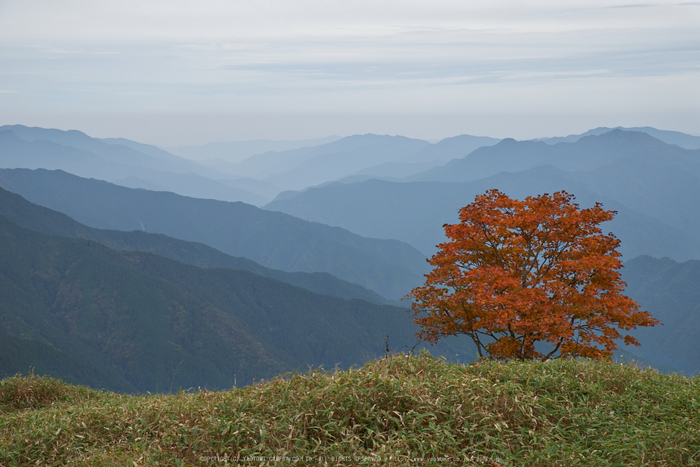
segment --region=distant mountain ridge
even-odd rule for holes
[[[232,164],[253,156],[270,152],[275,152],[298,149],[306,147],[316,146],[339,140],[341,136],[328,136],[330,137],[301,140],[265,140],[231,141],[211,142],[205,144],[164,148],[169,152],[189,159],[207,163],[208,167],[217,162]]]
[[[541,141],[550,144],[556,144],[560,142],[566,142],[573,143],[586,136],[595,136],[603,134],[613,130],[617,130],[641,132],[645,133],[668,144],[673,144],[685,149],[700,149],[700,136],[696,136],[676,131],[661,130],[651,127],[617,127],[613,128],[605,127],[599,127],[578,135],[571,135],[564,137],[538,138],[533,141]]]
[[[478,148],[497,144],[500,140],[493,138],[468,135],[460,135],[443,139],[438,142],[425,147],[418,152],[396,161],[384,161],[378,160],[372,165],[338,180],[344,183],[359,181],[375,178],[393,181],[399,181],[415,174],[423,172],[433,167],[442,165],[450,160],[466,156]]]
[[[135,188],[153,188],[164,191],[171,191],[190,196],[237,201],[259,204],[266,199],[252,192],[214,179],[221,177],[213,170],[173,155],[154,147],[124,140],[112,140],[111,144],[75,130],[67,131],[25,127],[20,125],[0,126],[0,168],[59,169],[79,176],[126,184]]]
[[[336,141],[316,146],[277,152],[270,152],[250,157],[238,163],[235,168],[239,174],[255,178],[263,179],[278,186],[282,189],[301,188],[340,178],[369,166],[409,157],[431,144],[426,141],[397,136],[367,134],[349,136]]]
[[[361,170],[367,167],[384,163],[410,161],[414,155],[431,144],[426,141],[399,136],[375,135],[356,135],[331,143],[314,148],[310,153],[297,156],[297,162],[295,166],[284,170],[280,164],[274,164],[275,172],[266,176],[265,179],[285,189],[299,189],[337,179]]]
[[[499,188],[510,196],[521,197],[562,190],[573,193],[582,206],[603,202],[605,208],[619,210],[619,215],[609,226],[622,240],[621,249],[627,258],[647,254],[685,260],[700,257],[700,241],[695,233],[700,227],[700,152],[666,144],[644,133],[615,130],[599,136],[590,136],[573,143],[561,143],[551,146],[541,142],[504,140],[493,146],[479,148],[467,156],[411,178],[431,181],[393,182],[374,180],[357,183],[327,185],[294,193],[286,193],[264,207],[318,222],[340,226],[363,235],[381,238],[397,238],[411,244],[428,255],[432,254],[436,245],[444,240],[442,224],[457,222],[457,210],[488,189]]]
[[[325,294],[347,299],[359,299],[381,304],[388,304],[383,297],[356,284],[341,280],[327,273],[285,272],[264,267],[254,261],[240,257],[232,257],[204,244],[183,241],[160,234],[152,234],[141,231],[124,232],[124,231],[95,229],[79,223],[66,215],[29,202],[20,196],[0,188],[0,214],[19,226],[46,234],[70,238],[79,238],[93,240],[116,250],[130,250],[152,253],[183,263],[206,268],[225,268],[250,271],[258,275],[274,279],[321,294]]]
[[[619,130],[611,130],[600,135],[583,137],[572,143],[564,142],[553,145],[535,141],[518,141],[508,138],[493,146],[479,148],[464,158],[455,159],[444,165],[411,177],[409,181],[472,181],[495,175],[502,171],[517,172],[544,165],[551,165],[565,171],[592,170],[606,165],[616,160],[633,155],[667,153],[684,154],[688,151],[667,144],[642,132],[631,132]]]
[[[494,144],[497,139],[464,135],[445,139],[435,144],[426,141],[399,136],[365,134],[294,142],[257,141],[234,143],[216,143],[193,148],[181,148],[181,154],[195,155],[201,151],[212,152],[221,156],[214,160],[192,160],[177,156],[157,147],[121,138],[93,138],[77,130],[67,131],[17,125],[0,126],[0,133],[10,132],[0,138],[0,168],[59,169],[82,177],[95,178],[131,188],[142,188],[155,191],[169,191],[186,196],[227,201],[240,201],[259,206],[263,205],[283,190],[304,188],[350,177],[384,176],[389,177],[408,176],[470,152],[480,146]],[[256,147],[277,150],[254,154],[235,163],[226,154],[231,151],[254,152]]]
[[[497,143],[499,140],[494,138],[463,135],[444,139],[434,144],[422,140],[398,136],[365,134],[348,136],[326,144],[285,151],[273,151],[252,156],[229,168],[230,173],[261,179],[277,186],[282,190],[299,189],[338,180],[356,177],[381,176],[396,177],[398,173],[406,176],[444,162],[456,157],[461,157],[480,147]]]
[[[230,255],[246,257],[267,267],[292,272],[326,272],[374,291],[389,299],[399,299],[422,281],[427,268],[424,255],[407,244],[394,240],[380,240],[361,237],[346,230],[306,221],[284,214],[262,210],[250,205],[184,197],[171,193],[129,189],[101,181],[85,179],[59,171],[13,169],[0,170],[0,185],[7,190],[17,193],[32,202],[66,214],[78,221],[95,228],[118,230],[142,230],[153,233],[161,233],[183,240],[204,243]]]
[[[104,161],[119,165],[136,166],[157,170],[165,169],[172,172],[187,173],[204,169],[190,161],[148,145],[137,143],[124,139],[99,140],[77,130],[70,130],[66,131],[19,125],[0,126],[0,131],[11,131],[21,140],[31,143],[39,141],[48,141],[64,147],[76,149],[99,156]]]

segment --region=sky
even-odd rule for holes
[[[94,137],[121,137],[168,147],[212,142],[262,139],[291,140],[362,133],[395,134],[431,140],[463,134],[524,139],[581,133],[599,126],[648,126],[700,135],[700,2],[655,1],[547,0],[454,0],[252,0],[52,0],[0,0],[0,123],[82,130]]]

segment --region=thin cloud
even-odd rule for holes
[[[636,8],[645,8],[656,7],[660,5],[650,4],[626,4],[624,5],[619,5],[604,7],[606,9],[617,9]]]
[[[38,0],[0,0],[0,93],[0,116],[10,123],[15,115],[132,113],[153,112],[191,114],[234,110],[242,114],[258,111],[290,116],[296,112],[327,111],[371,114],[442,113],[497,111],[510,115],[567,113],[597,115],[625,112],[635,119],[639,115],[679,115],[677,121],[690,126],[700,107],[697,83],[700,78],[700,29],[694,12],[700,3],[632,2],[603,0],[466,2],[459,0],[416,2],[358,0],[354,2],[218,0],[178,3],[162,0],[113,2],[88,0],[45,2]]]

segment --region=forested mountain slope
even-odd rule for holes
[[[22,228],[0,216],[0,334],[4,335],[0,360],[2,377],[33,368],[77,382],[119,390],[162,391],[180,387],[228,387],[281,373],[318,365],[329,367],[359,364],[384,352],[387,334],[395,348],[415,345],[414,328],[405,309],[321,295],[245,271],[225,269],[204,269],[179,263],[153,254],[112,250],[92,240],[55,237]],[[13,350],[23,348],[21,355]]]
[[[17,193],[32,202],[66,214],[78,221],[95,228],[160,233],[183,240],[204,243],[229,255],[246,257],[267,267],[287,271],[326,272],[374,291],[389,299],[399,299],[420,283],[427,268],[424,255],[409,245],[396,240],[380,240],[362,237],[343,229],[306,221],[285,214],[262,210],[251,205],[184,197],[172,193],[130,189],[97,180],[80,178],[60,171],[7,169],[0,171],[0,185],[7,190]]]
[[[180,240],[160,234],[152,234],[141,231],[124,231],[95,229],[81,224],[64,214],[29,202],[20,196],[0,188],[0,213],[16,224],[43,233],[71,238],[81,238],[93,240],[118,250],[132,250],[153,253],[180,262],[206,268],[225,268],[247,270],[259,275],[275,279],[322,294],[326,294],[348,299],[356,298],[377,303],[387,303],[383,297],[356,284],[341,280],[327,273],[288,272],[267,268],[249,259],[230,256],[204,244]]]
[[[641,328],[632,332],[642,346],[628,349],[633,353],[661,365],[667,365],[691,375],[700,373],[700,301],[700,261],[692,260],[680,263],[667,258],[654,258],[647,256],[642,256],[626,262],[623,271],[623,278],[627,283],[626,293],[639,302],[642,309],[652,312],[653,316],[662,321],[663,325],[645,329]]]

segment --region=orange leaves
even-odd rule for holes
[[[425,285],[412,290],[414,321],[422,327],[419,337],[432,342],[449,335],[468,334],[474,341],[480,356],[487,354],[500,359],[547,359],[559,356],[586,356],[594,358],[608,358],[616,347],[613,339],[621,337],[615,327],[626,330],[659,323],[645,312],[639,312],[637,303],[622,294],[624,284],[620,278],[619,241],[612,234],[604,235],[598,225],[613,218],[616,212],[605,211],[599,203],[588,209],[580,209],[571,194],[560,192],[527,198],[523,201],[512,199],[497,190],[490,190],[460,210],[460,224],[444,226],[448,242],[438,245],[440,250],[429,261],[435,268],[426,277]],[[536,342],[550,342],[547,346],[535,348]],[[625,343],[637,343],[633,338],[626,336]]]

